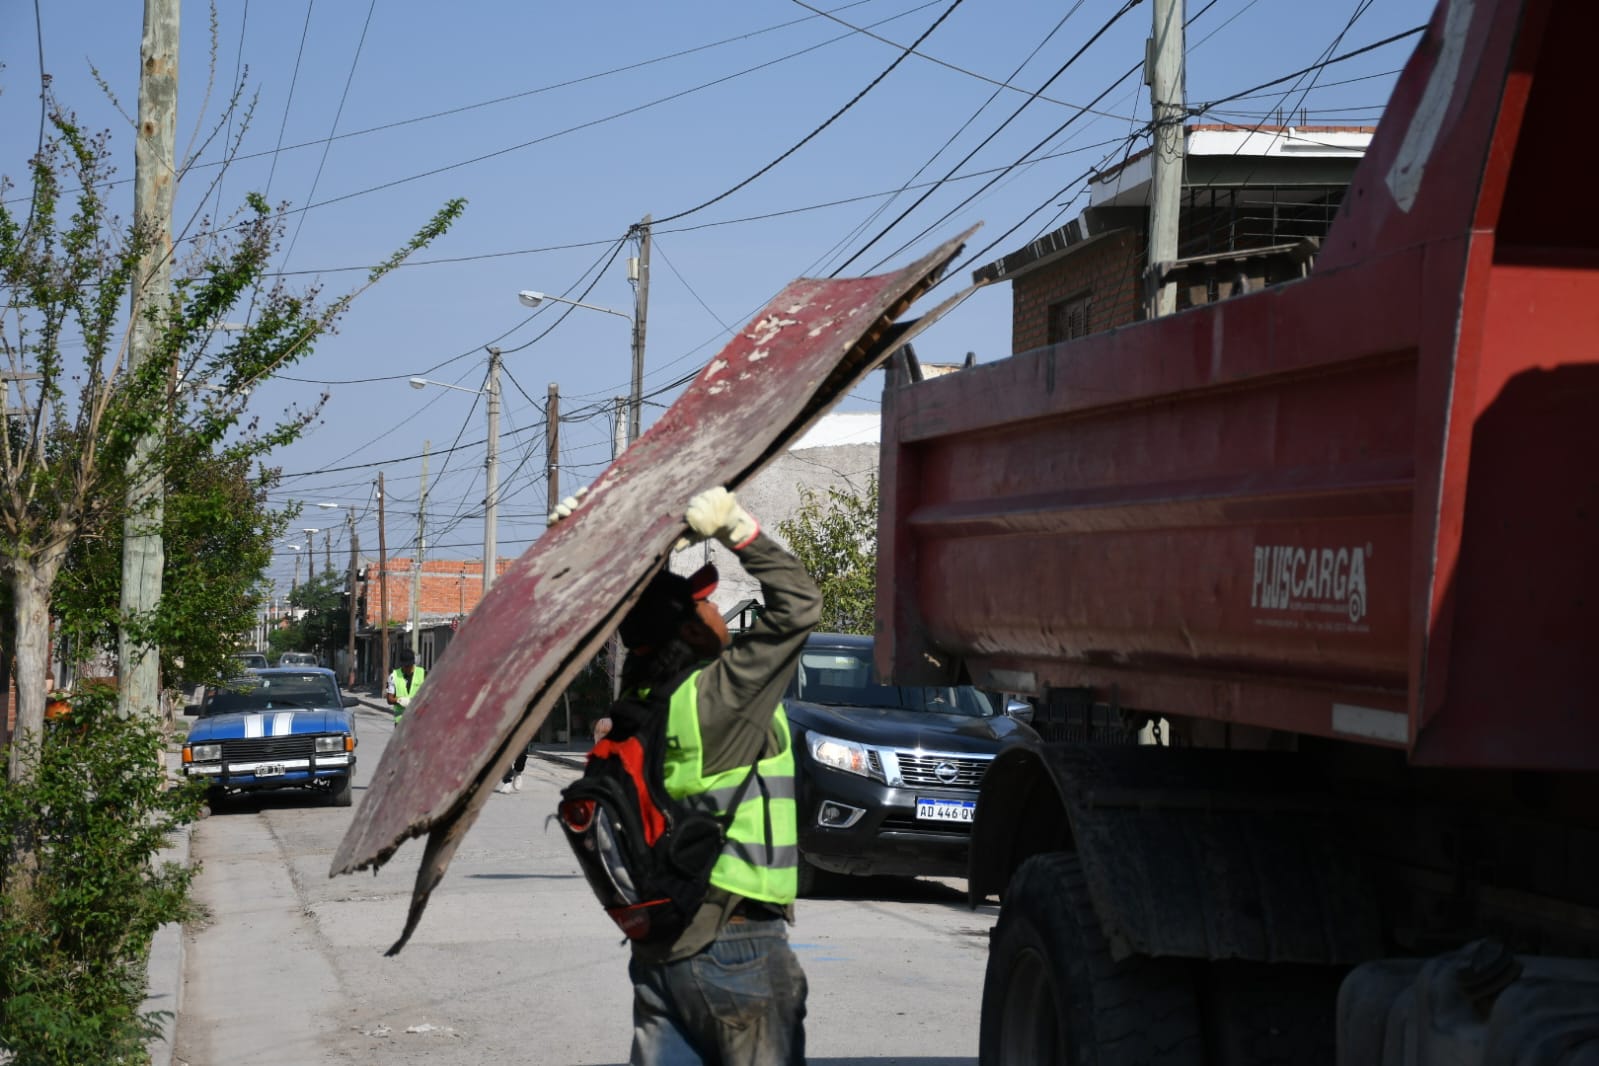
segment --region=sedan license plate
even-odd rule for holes
[[[254,770],[254,776],[258,777],[263,777],[280,776],[285,772],[285,768],[283,764],[258,764]]]
[[[916,804],[916,818],[922,820],[970,823],[974,819],[976,803],[974,800],[951,800],[922,798],[918,797]]]

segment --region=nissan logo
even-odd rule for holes
[[[956,764],[948,761],[944,761],[937,764],[933,771],[935,775],[942,783],[951,784],[958,778],[959,770]]]

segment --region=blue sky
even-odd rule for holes
[[[517,290],[537,289],[631,312],[624,235],[647,211],[656,217],[644,392],[664,406],[677,394],[666,386],[698,368],[783,285],[800,274],[871,274],[903,264],[969,225],[985,223],[941,296],[981,265],[1076,217],[1081,174],[1121,157],[1149,113],[1140,76],[1126,78],[1086,115],[1077,112],[1141,60],[1152,4],[1114,0],[1044,3],[997,0],[876,0],[828,5],[832,20],[795,1],[577,4],[385,0],[224,0],[216,10],[215,79],[209,8],[185,3],[180,66],[180,150],[196,130],[222,129],[180,187],[178,220],[204,209],[232,211],[251,190],[294,208],[278,263],[290,284],[343,292],[453,196],[469,201],[465,215],[441,242],[359,299],[334,336],[251,400],[266,415],[329,393],[319,425],[278,457],[287,478],[276,497],[308,503],[300,528],[331,525],[317,501],[355,506],[364,550],[377,545],[373,482],[381,468],[389,487],[387,541],[392,555],[414,552],[421,449],[430,441],[429,556],[476,559],[481,547],[485,412],[468,393],[407,387],[411,374],[479,388],[490,343],[504,349],[499,541],[502,555],[518,555],[544,528],[543,405],[549,382],[562,390],[562,492],[593,481],[609,458],[608,398],[628,391],[630,327],[616,316],[549,305],[534,313],[517,304]],[[0,172],[18,177],[37,137],[40,49],[58,98],[90,127],[111,129],[123,179],[132,179],[130,126],[91,78],[96,67],[130,116],[135,107],[142,6],[125,0],[3,0],[0,49]],[[1427,21],[1429,0],[1189,0],[1188,102],[1216,99],[1316,63],[1330,46],[1345,53]],[[1232,105],[1200,121],[1260,122],[1279,108],[1321,124],[1375,122],[1413,37]],[[916,342],[924,360],[996,359],[1009,354],[1009,287],[984,289]],[[925,41],[826,129],[730,195],[848,104],[947,12]],[[223,111],[229,84],[242,79],[254,107],[248,125]],[[244,155],[214,182],[230,129]],[[871,410],[880,381],[875,375],[844,409]],[[284,546],[271,573],[286,591],[295,554]],[[1111,26],[1053,82],[1050,77],[1109,22]],[[869,243],[930,187],[933,192],[898,225]],[[338,567],[349,544],[341,527],[331,541]],[[113,194],[124,214],[132,207],[130,182]],[[663,408],[645,406],[646,428]]]

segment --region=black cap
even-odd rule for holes
[[[664,570],[656,574],[620,624],[620,636],[624,646],[633,650],[651,648],[674,636],[678,623],[694,614],[697,603],[707,599],[716,589],[719,576],[713,564],[709,564],[687,577]]]
[[[415,653],[408,647],[402,647],[399,653],[399,665],[403,666],[414,665],[416,660]]]

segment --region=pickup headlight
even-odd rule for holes
[[[212,762],[220,760],[220,744],[201,744],[189,746],[190,761],[197,762]]]
[[[324,736],[315,738],[315,753],[323,753],[344,752],[353,750],[353,736],[348,734]]]
[[[821,765],[866,777],[873,776],[867,747],[859,743],[835,738],[810,731],[807,735],[807,746],[812,759]]]

